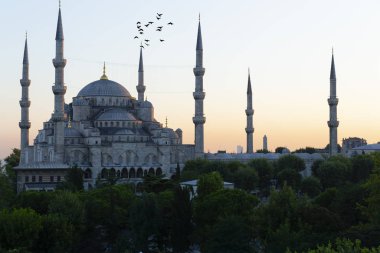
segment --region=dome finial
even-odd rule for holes
[[[108,80],[108,78],[106,74],[106,68],[105,63],[104,61],[103,70],[103,74],[100,79],[101,80]]]

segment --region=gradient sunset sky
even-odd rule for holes
[[[328,116],[329,76],[332,46],[334,50],[337,77],[338,111],[339,126],[337,139],[358,136],[372,143],[380,141],[380,0],[355,0],[195,0],[189,1],[152,0],[62,0],[62,11],[66,58],[65,79],[67,90],[65,97],[67,104],[87,84],[98,79],[102,73],[102,63],[106,61],[108,77],[126,87],[136,98],[137,72],[140,43],[132,38],[136,35],[136,21],[155,21],[156,12],[163,13],[163,22],[174,22],[174,27],[164,27],[162,35],[152,31],[146,36],[153,41],[144,52],[144,62],[146,94],[155,107],[155,118],[163,124],[168,117],[168,127],[183,129],[185,143],[194,143],[194,126],[192,122],[194,111],[193,91],[195,82],[192,70],[195,64],[195,49],[198,13],[201,13],[205,73],[204,84],[206,95],[204,102],[206,120],[205,129],[205,151],[226,150],[233,153],[238,145],[246,146],[245,117],[247,78],[248,67],[251,69],[254,115],[254,150],[262,148],[262,138],[265,133],[268,137],[269,150],[273,150],[278,146],[285,146],[292,150],[304,146],[323,147],[328,143]],[[7,156],[13,147],[19,147],[20,131],[19,127],[21,88],[19,81],[21,77],[23,49],[26,29],[28,34],[30,71],[30,118],[32,125],[30,132],[30,144],[52,112],[54,99],[51,87],[54,81],[54,69],[52,62],[55,52],[55,34],[58,11],[58,0],[14,0],[3,2],[0,11],[0,76],[1,80],[0,105],[0,158]],[[166,39],[164,43],[158,42],[160,38]]]

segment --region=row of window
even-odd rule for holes
[[[140,125],[136,122],[132,122],[120,121],[98,121],[96,122],[95,123],[95,127],[120,127],[135,128]]]
[[[149,137],[145,136],[146,137],[142,136],[102,136],[101,139],[104,142],[120,141],[125,142],[145,142],[149,141]]]
[[[38,182],[43,182],[44,180],[43,181],[43,176],[34,176],[28,177],[30,176],[25,176],[25,181],[26,183],[31,182],[37,182],[37,178],[38,178]],[[56,176],[56,182],[61,182],[61,176]],[[54,182],[55,176],[50,176],[50,182]]]

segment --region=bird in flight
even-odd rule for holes
[[[150,40],[149,39],[145,39],[145,42],[149,42]]]
[[[149,46],[149,44],[145,43],[146,46]]]
[[[136,24],[138,25],[142,23],[140,22],[139,20]]]
[[[136,36],[135,35],[134,39],[138,39],[140,37]]]
[[[163,15],[162,13],[160,14],[161,13],[157,13],[157,16],[160,17]]]
[[[173,25],[173,23],[171,22],[169,22],[168,25]]]
[[[160,39],[160,42],[164,42],[164,39]]]
[[[142,45],[140,45],[140,48],[144,48],[144,46]]]
[[[147,23],[151,24],[155,23],[151,21]]]
[[[143,34],[143,32],[140,32],[140,34]]]
[[[162,30],[158,28],[155,30],[161,32]]]
[[[147,23],[149,24],[145,24],[145,27],[147,27],[151,24]]]
[[[159,26],[156,28],[161,29],[163,28],[163,26]]]

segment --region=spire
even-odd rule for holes
[[[198,32],[197,39],[196,50],[203,50],[202,39],[201,30],[200,15],[199,16]]]
[[[248,68],[248,81],[247,94],[252,94],[251,82],[250,75],[250,71]]]
[[[24,53],[23,60],[23,64],[29,64],[28,53],[27,37],[27,33],[26,35],[25,42]]]
[[[335,68],[334,57],[334,53],[332,49],[332,53],[331,68],[330,75],[330,79],[336,79]]]
[[[106,68],[105,63],[104,61],[103,70],[103,74],[100,78],[100,80],[108,80],[108,78],[106,74]]]
[[[56,36],[55,40],[64,40],[63,28],[62,24],[61,9],[59,6],[59,12],[57,24]]]
[[[138,72],[143,72],[144,71],[143,66],[143,59],[142,48],[140,48],[140,52],[139,67]]]

